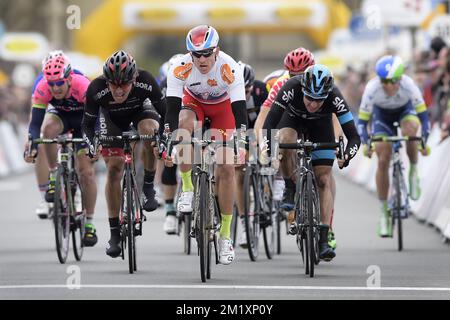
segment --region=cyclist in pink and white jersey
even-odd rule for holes
[[[82,138],[81,129],[81,123],[83,115],[86,91],[90,81],[84,76],[73,72],[68,58],[63,55],[58,55],[47,60],[43,67],[43,77],[37,84],[32,97],[32,112],[29,127],[29,133],[34,140],[40,137],[52,139],[61,134],[73,131],[73,137]],[[94,246],[97,241],[96,231],[92,223],[93,218],[97,192],[93,166],[85,151],[86,144],[77,145],[76,166],[79,176],[86,209],[86,232],[83,241],[85,246]],[[54,198],[57,161],[57,145],[45,145],[45,152],[47,156],[50,173],[48,189],[45,196],[46,202],[53,202]],[[31,154],[27,154],[28,146],[27,142],[24,157],[26,162],[33,162],[38,150],[36,145],[31,146]]]

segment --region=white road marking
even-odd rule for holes
[[[317,290],[356,291],[446,291],[450,292],[450,288],[446,287],[354,287],[332,286],[272,286],[250,285],[181,285],[102,285],[100,284],[96,285],[92,284],[93,285],[80,285],[80,289],[119,289],[117,288],[124,289],[224,289],[247,290]],[[0,289],[68,289],[68,285],[2,285]]]

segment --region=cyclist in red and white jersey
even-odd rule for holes
[[[195,129],[200,127],[206,116],[210,119],[211,134],[216,140],[231,139],[236,128],[246,127],[247,121],[244,81],[240,67],[234,59],[218,48],[219,36],[217,32],[212,26],[200,25],[190,30],[186,38],[186,42],[189,53],[176,60],[170,68],[167,79],[167,106],[166,121],[172,130],[177,128],[184,133],[183,139],[189,138]],[[216,154],[218,161],[216,173],[216,193],[218,197],[221,214],[221,225],[219,243],[219,261],[223,264],[230,264],[234,259],[235,255],[230,233],[235,190],[234,182],[235,176],[233,159],[224,159],[226,155],[234,153],[231,149],[219,147]],[[182,193],[178,202],[178,209],[182,212],[188,212],[192,211],[193,186],[191,178],[192,161],[183,159],[180,164],[182,183]]]

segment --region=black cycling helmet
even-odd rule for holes
[[[116,52],[107,59],[104,64],[103,69],[103,75],[106,80],[116,85],[119,85],[130,82],[137,76],[137,69],[135,59],[125,51],[121,50]]]
[[[246,87],[252,86],[255,80],[255,74],[253,68],[249,65],[240,61],[238,62],[242,69],[243,73],[244,80],[245,86]]]

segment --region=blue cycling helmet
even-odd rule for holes
[[[404,65],[402,59],[397,56],[387,55],[380,58],[376,63],[375,70],[380,79],[394,79],[394,80],[398,79],[403,75],[404,71]]]
[[[301,78],[302,91],[306,95],[314,99],[325,99],[332,90],[334,86],[334,81],[333,76],[331,72],[326,66],[319,64],[315,64],[307,68]]]

